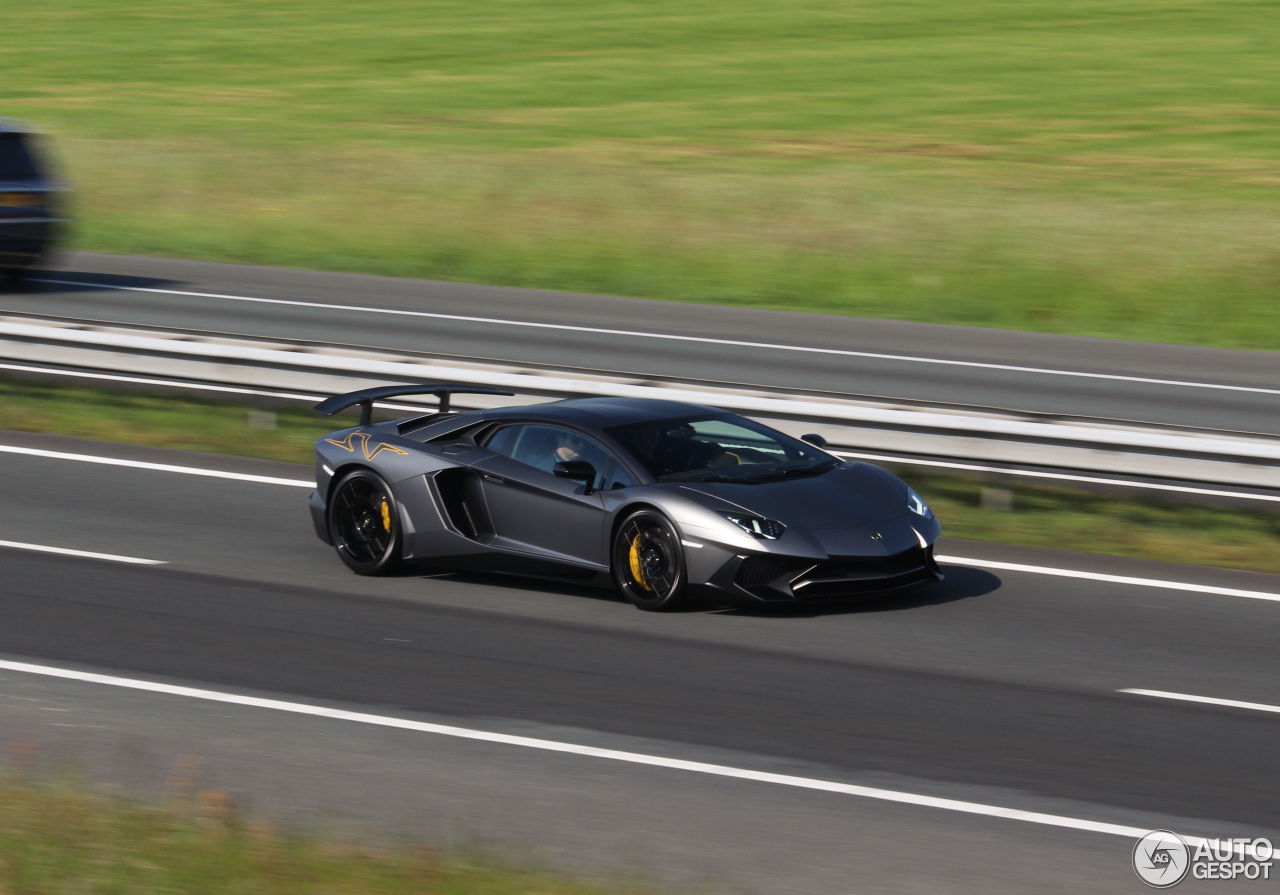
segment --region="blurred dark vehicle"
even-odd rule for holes
[[[29,269],[39,263],[55,242],[63,221],[59,216],[64,187],[51,177],[46,160],[40,157],[39,135],[32,127],[14,119],[0,118],[0,271],[16,282]]]

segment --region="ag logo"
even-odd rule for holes
[[[353,453],[357,450],[355,441],[359,440],[361,449],[366,460],[371,460],[383,451],[404,455],[408,452],[394,446],[380,442],[370,448],[371,437],[369,433],[361,432],[350,433],[344,440],[326,439],[326,442]]]
[[[1135,871],[1144,883],[1157,888],[1167,888],[1176,885],[1186,876],[1190,865],[1190,853],[1187,843],[1175,833],[1165,830],[1157,830],[1146,834],[1136,844],[1133,851],[1132,860]]]
[[[869,535],[871,539],[878,542],[883,540],[882,534],[879,532],[875,532]]]

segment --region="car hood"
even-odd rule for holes
[[[906,485],[886,471],[868,464],[853,464],[836,468],[822,475],[754,484],[715,482],[680,483],[681,489],[698,493],[719,503],[709,505],[716,509],[739,509],[792,526],[799,526],[812,530],[848,529],[877,524],[900,518],[906,513]]]

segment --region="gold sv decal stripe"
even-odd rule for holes
[[[355,440],[359,439],[361,450],[366,460],[372,460],[380,453],[385,451],[402,455],[407,455],[406,451],[392,445],[382,442],[378,442],[371,448],[371,437],[369,433],[361,432],[353,432],[343,440],[325,439],[325,441],[349,452],[356,452]]]

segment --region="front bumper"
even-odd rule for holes
[[[735,556],[724,565],[709,582],[714,588],[734,595],[764,602],[802,602],[852,600],[869,598],[889,592],[942,580],[943,575],[936,562],[932,545],[926,547],[916,546],[894,554],[879,556],[846,556],[832,555],[821,561],[770,554],[748,554]]]
[[[45,217],[0,217],[0,268],[13,267],[27,267],[35,264],[52,244],[63,221],[57,218]]]

